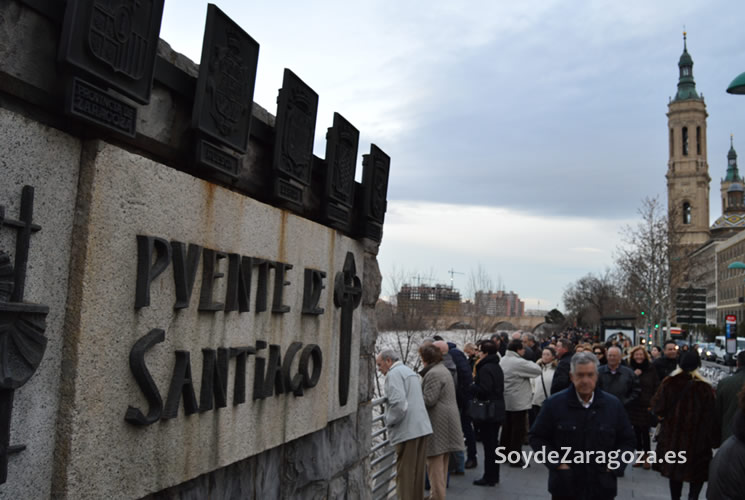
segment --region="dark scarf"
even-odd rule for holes
[[[649,361],[645,358],[645,359],[642,363],[638,363],[632,359],[629,359],[629,367],[633,370],[637,369],[641,369],[642,371],[646,371],[650,365]]]
[[[436,365],[441,363],[441,361],[436,362],[438,363],[433,363],[428,365],[422,369],[419,373],[422,377],[424,377],[428,371],[432,369]]]

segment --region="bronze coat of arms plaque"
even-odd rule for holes
[[[249,138],[254,89],[259,51],[259,44],[218,8],[214,4],[209,4],[198,81],[192,116],[192,127],[222,144],[242,153],[246,152]]]
[[[59,51],[59,59],[81,73],[115,90],[141,104],[148,104],[150,97],[164,0],[68,0],[63,25]]]

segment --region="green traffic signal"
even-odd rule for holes
[[[645,312],[643,311],[642,310],[640,314],[643,316],[645,315]]]
[[[655,324],[655,329],[658,329],[659,328],[659,324]]]

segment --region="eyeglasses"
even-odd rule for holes
[[[596,355],[600,355],[603,353],[600,351],[594,351],[594,354]]]

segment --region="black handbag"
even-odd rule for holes
[[[474,398],[469,407],[468,414],[475,423],[495,423],[502,422],[504,419],[505,411],[504,400],[498,400],[482,401]]]

